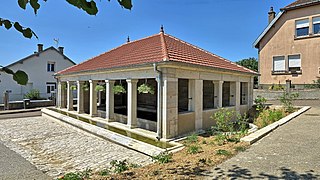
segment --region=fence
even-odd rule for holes
[[[299,93],[299,97],[296,99],[307,100],[315,100],[320,99],[320,89],[292,89],[291,92],[294,92]],[[253,98],[255,99],[258,95],[264,97],[268,100],[274,100],[279,99],[279,98],[283,93],[285,91],[278,90],[280,91],[270,90],[258,89],[254,89],[253,94]]]

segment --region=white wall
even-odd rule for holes
[[[39,56],[34,56],[30,58],[23,61],[23,63],[18,63],[8,68],[12,69],[14,71],[21,70],[25,71],[28,75],[29,81],[27,86],[20,86],[12,79],[12,75],[5,74],[4,72],[1,72],[0,79],[1,80],[0,85],[0,104],[3,100],[2,97],[4,91],[8,90],[12,90],[12,93],[10,93],[10,101],[22,100],[24,94],[30,90],[31,88],[40,90],[41,96],[45,98],[51,94],[47,94],[47,89],[46,82],[55,82],[56,84],[56,79],[53,77],[54,73],[64,69],[73,65],[69,60],[64,58],[60,53],[52,49],[49,49],[39,54]],[[47,62],[55,62],[55,72],[47,72]]]

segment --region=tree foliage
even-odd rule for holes
[[[38,39],[38,37],[34,31],[31,28],[22,26],[19,22],[17,22],[4,18],[0,18],[0,26],[3,27],[8,30],[14,27],[14,29],[22,34],[25,38],[29,38],[30,40],[33,36],[34,37]],[[88,14],[91,15],[95,15],[98,13],[98,9],[96,4],[96,0],[89,0],[89,2],[86,0],[66,0],[66,2],[84,11]],[[23,71],[19,70],[15,72],[8,68],[0,65],[0,71],[2,71],[13,76],[13,80],[15,80],[18,84],[22,85],[26,85],[28,81],[28,75]],[[18,4],[21,9],[26,10],[29,5],[33,10],[35,14],[36,15],[41,6],[41,5],[38,0],[17,0]],[[117,0],[120,5],[124,8],[130,10],[132,9],[132,0]],[[43,0],[41,1],[45,2],[48,0]]]
[[[254,71],[258,72],[258,62],[256,58],[252,57],[251,57],[247,59],[243,59],[241,60],[236,62],[237,64],[245,67]]]

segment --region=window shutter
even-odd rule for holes
[[[272,70],[277,71],[285,71],[285,60],[284,56],[277,56],[279,57],[274,57],[273,60],[273,67],[274,69]]]
[[[302,28],[309,27],[309,21],[307,18],[306,20],[302,20],[296,21],[296,28]]]
[[[301,67],[301,60],[300,55],[291,55],[288,57],[289,61],[289,67]]]

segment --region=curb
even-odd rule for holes
[[[256,142],[268,134],[275,129],[290,121],[301,114],[305,112],[311,108],[310,106],[304,106],[299,110],[293,113],[292,113],[285,117],[259,130],[240,139],[240,141],[244,142],[248,142],[250,145]]]
[[[21,113],[32,112],[41,111],[42,108],[34,108],[32,109],[27,109],[13,110],[8,110],[0,111],[0,115],[13,114]]]

